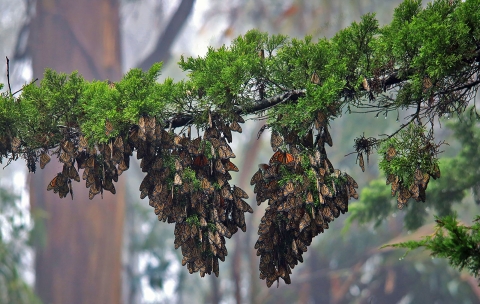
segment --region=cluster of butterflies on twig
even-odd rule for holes
[[[154,208],[159,220],[175,224],[175,249],[181,247],[183,257],[182,264],[187,266],[190,272],[199,272],[202,277],[207,273],[219,275],[219,259],[224,262],[226,254],[225,237],[229,238],[240,229],[246,231],[244,212],[253,212],[253,208],[244,201],[248,198],[247,192],[236,186],[231,186],[228,181],[232,179],[229,171],[238,171],[238,167],[229,160],[236,157],[229,145],[232,140],[232,132],[242,132],[240,125],[245,120],[239,115],[234,115],[234,119],[229,123],[218,115],[210,114],[208,127],[202,136],[191,140],[190,129],[187,136],[181,136],[167,131],[157,122],[155,117],[141,116],[138,123],[130,129],[127,137],[117,136],[106,144],[99,144],[90,147],[86,138],[77,132],[66,132],[57,150],[53,151],[63,165],[63,170],[57,174],[47,186],[47,190],[52,190],[62,198],[70,193],[73,197],[71,180],[80,181],[79,169],[84,169],[83,178],[89,191],[89,199],[105,190],[116,194],[114,183],[118,181],[118,176],[128,169],[130,158],[136,150],[142,171],[147,173],[139,187],[141,200],[148,196],[150,206]],[[51,158],[44,149],[38,156],[42,170]],[[114,130],[112,125],[107,119],[104,132],[108,135]]]
[[[292,270],[299,262],[303,262],[302,253],[306,252],[314,237],[328,228],[328,224],[340,215],[348,211],[348,202],[351,197],[357,199],[358,195],[355,189],[358,185],[352,177],[335,169],[329,160],[325,148],[325,143],[332,147],[332,139],[328,130],[326,116],[319,111],[315,121],[316,139],[314,143],[312,128],[305,137],[300,137],[293,132],[286,131],[283,135],[273,130],[271,136],[271,146],[274,152],[268,164],[260,164],[259,169],[251,179],[251,185],[255,185],[254,191],[258,205],[268,199],[268,206],[261,220],[258,231],[259,237],[255,245],[260,261],[260,278],[265,279],[268,287],[281,278],[289,285],[291,281],[290,276]]]
[[[401,180],[399,176],[390,173],[387,177],[386,183],[387,185],[391,184],[391,195],[394,196],[398,193],[397,202],[397,207],[402,210],[407,204],[410,198],[420,201],[425,202],[426,198],[426,190],[431,176],[435,179],[440,178],[440,170],[438,165],[434,165],[433,170],[427,172],[423,172],[418,166],[415,171],[413,184],[407,185]],[[397,151],[392,145],[386,150],[385,160],[390,161],[397,156]]]
[[[201,276],[213,273],[219,275],[219,260],[224,261],[226,255],[225,238],[229,238],[240,229],[246,231],[244,212],[253,212],[251,206],[244,201],[249,197],[243,189],[229,183],[232,177],[229,172],[239,170],[230,160],[236,157],[229,145],[232,141],[232,132],[243,132],[239,124],[245,122],[240,115],[234,114],[228,120],[215,113],[210,113],[208,125],[202,137],[191,139],[190,128],[187,136],[169,132],[152,117],[141,116],[137,125],[132,126],[126,136],[117,136],[107,143],[91,146],[81,133],[65,130],[59,146],[52,154],[57,155],[64,169],[56,175],[47,186],[47,190],[52,190],[62,198],[70,194],[73,199],[72,180],[80,182],[79,170],[84,169],[82,177],[86,182],[90,200],[104,191],[116,192],[114,184],[122,173],[129,168],[131,157],[136,150],[142,171],[147,173],[140,185],[140,199],[147,197],[159,220],[175,224],[175,248],[181,248],[183,257],[182,264],[187,266],[190,273],[199,272]],[[332,146],[332,140],[327,125],[327,116],[319,111],[315,123],[316,141],[312,127],[305,137],[300,137],[294,132],[272,132],[271,143],[274,153],[268,164],[261,164],[251,180],[258,205],[267,199],[269,203],[258,230],[259,237],[255,245],[260,259],[260,278],[265,279],[268,287],[281,278],[289,285],[291,269],[303,260],[302,256],[314,237],[328,228],[328,224],[347,210],[349,197],[358,198],[357,190],[358,186],[352,177],[335,169],[326,154],[324,143]],[[47,149],[26,156],[31,170],[35,171],[35,163],[39,160],[42,169],[51,161]],[[17,154],[21,153],[21,141],[13,138],[6,150]],[[114,129],[108,119],[105,124],[105,132],[108,136]]]
[[[160,127],[162,135],[158,145],[153,145],[148,139],[140,138],[137,145],[146,152],[136,156],[142,159],[141,168],[147,174],[140,185],[141,199],[147,196],[159,220],[175,224],[175,248],[181,248],[183,257],[181,265],[186,265],[190,273],[197,272],[202,276],[213,273],[219,275],[219,260],[224,261],[227,254],[224,238],[229,238],[240,229],[246,231],[244,212],[253,212],[252,208],[243,200],[248,198],[247,193],[239,187],[230,185],[231,176],[229,171],[238,171],[238,167],[229,160],[236,157],[229,146],[232,131],[241,132],[242,130],[239,124],[245,122],[241,116],[236,115],[234,120],[228,123],[218,115],[210,114],[209,124],[202,137],[191,139],[190,134],[179,136],[165,131]]]

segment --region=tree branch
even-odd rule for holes
[[[159,38],[153,52],[137,66],[143,70],[147,70],[156,62],[162,61],[165,62],[169,60],[170,54],[170,49],[191,12],[194,4],[195,0],[182,0],[176,11],[170,20],[168,24],[162,34]]]

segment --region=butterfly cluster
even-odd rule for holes
[[[316,141],[313,140],[313,128],[302,138],[291,131],[280,132],[275,130],[271,133],[271,145],[274,153],[268,164],[259,164],[259,169],[251,179],[251,185],[255,185],[254,191],[258,205],[268,199],[268,204],[258,230],[259,237],[255,245],[260,261],[259,269],[261,279],[265,279],[268,287],[281,278],[289,285],[291,281],[290,276],[292,270],[299,262],[303,262],[302,254],[306,252],[314,237],[329,227],[329,223],[342,214],[348,211],[348,201],[350,197],[359,198],[355,188],[359,187],[352,177],[335,169],[329,160],[325,148],[325,143],[332,146],[332,139],[328,130],[326,116],[320,111],[315,120]]]
[[[120,174],[129,168],[129,162],[133,149],[133,144],[130,142],[125,142],[121,136],[114,137],[107,143],[89,146],[86,138],[82,135],[75,132],[66,132],[65,137],[61,142],[58,148],[52,153],[57,155],[61,163],[63,163],[63,170],[55,176],[49,184],[46,190],[52,190],[62,198],[70,193],[73,199],[72,185],[71,180],[80,182],[79,170],[84,169],[82,178],[86,183],[86,187],[89,188],[89,199],[93,199],[98,194],[103,195],[104,190],[109,191],[113,194],[117,193],[113,182],[117,182]],[[51,159],[48,154],[48,150],[43,150],[39,157],[41,170]],[[107,121],[105,127],[106,135],[112,130],[111,123]]]
[[[166,131],[160,126],[154,126],[151,118],[144,124],[140,122],[139,127],[130,137],[137,151],[137,158],[141,159],[141,170],[148,173],[140,184],[141,199],[148,196],[150,205],[160,221],[175,223],[175,237],[174,244],[176,249],[181,248],[183,257],[182,265],[186,265],[190,273],[199,272],[202,277],[213,272],[217,277],[219,273],[219,260],[224,261],[227,254],[224,238],[229,238],[239,229],[246,230],[244,212],[254,212],[244,199],[249,198],[245,191],[238,187],[229,185],[231,178],[230,171],[239,171],[230,159],[235,157],[228,143],[232,140],[231,131],[242,132],[239,123],[245,122],[239,115],[235,121],[228,123],[218,116],[211,114],[210,122],[203,135],[192,140],[191,134],[178,135]]]
[[[394,196],[398,193],[397,202],[397,207],[402,210],[407,204],[410,198],[420,201],[425,202],[426,198],[426,192],[427,186],[431,176],[435,179],[440,177],[440,168],[435,164],[432,171],[424,172],[418,167],[416,168],[413,182],[409,185],[404,183],[404,182],[399,176],[392,174],[388,174],[387,177],[386,184],[391,186],[391,195]],[[384,157],[389,162],[397,156],[397,150],[391,145],[387,150]]]

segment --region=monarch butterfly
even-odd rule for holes
[[[333,145],[333,143],[332,138],[328,130],[328,128],[325,124],[325,126],[323,126],[324,136],[325,143],[327,143],[331,148]]]
[[[190,154],[192,154],[196,156],[200,154],[200,149],[201,137],[195,138],[197,139],[192,140],[188,146],[188,150]]]
[[[321,193],[323,196],[327,196],[331,197],[332,195],[331,191],[330,190],[326,184],[322,184],[321,188],[320,189]]]
[[[242,129],[238,122],[237,121],[233,121],[230,125],[229,127],[231,130],[232,131],[240,133],[242,133]]]
[[[208,160],[205,155],[201,154],[201,155],[196,156],[193,162],[193,165],[197,167],[204,167],[208,165]]]
[[[408,199],[407,199],[401,195],[399,195],[397,199],[397,208],[401,210],[402,209],[407,205],[407,203]]]
[[[300,239],[298,239],[296,240],[297,244],[297,248],[299,248],[302,252],[306,252],[307,250],[307,245],[303,243]]]
[[[103,189],[104,189],[111,192],[113,194],[117,193],[116,192],[116,190],[113,183],[111,179],[105,179],[103,185]]]
[[[396,156],[397,152],[393,146],[391,146],[387,149],[386,154],[386,156],[385,157],[387,161],[390,161]]]
[[[119,175],[124,171],[128,170],[129,166],[128,165],[123,158],[118,165],[118,171],[119,171],[118,173]]]
[[[179,159],[176,159],[175,162],[175,169],[178,173],[178,171],[182,171],[183,169],[183,167]]]
[[[236,206],[240,211],[245,212],[253,213],[253,210],[250,205],[243,200],[239,198],[235,199]]]
[[[221,144],[220,140],[216,138],[210,138],[209,141],[214,148],[217,149],[218,149],[218,148]]]
[[[331,172],[332,168],[333,170],[333,165],[329,159],[327,158],[325,158],[325,168],[327,172]]]
[[[365,167],[364,162],[363,153],[358,153],[357,158],[359,161],[359,165],[362,170],[363,173],[365,171]]]
[[[268,180],[269,179],[275,178],[278,174],[278,166],[272,165],[271,166],[266,164],[260,164],[258,165],[263,174],[263,178]]]
[[[287,136],[284,136],[284,141],[285,143],[291,145],[289,144],[294,144],[296,142],[297,138],[297,134],[294,133],[294,132],[290,132],[285,135]]]
[[[56,176],[52,179],[47,187],[47,191],[53,190],[54,189],[58,189],[58,181],[61,177],[61,173],[58,173],[57,176]]]
[[[344,197],[338,197],[338,195],[335,199],[335,203],[337,207],[338,208],[339,208],[342,213],[343,214],[348,211],[348,197],[342,198]]]
[[[263,176],[262,178],[262,171],[259,169],[252,177],[250,183],[250,185],[253,185],[257,183],[261,180],[262,180]]]
[[[115,163],[120,163],[123,158],[124,150],[124,146],[122,137],[118,136],[115,140],[113,144],[113,151],[112,158]]]
[[[147,138],[149,141],[153,141],[154,140],[156,121],[155,117],[154,116],[152,117],[146,117],[145,120],[145,131]]]
[[[160,197],[161,194],[163,189],[163,185],[160,181],[159,183],[156,179],[155,184],[155,185],[152,191],[152,194],[154,198]]]
[[[230,161],[228,160],[226,161],[223,162],[223,163],[225,167],[225,168],[227,171],[231,171],[238,172],[239,170],[237,166]]]
[[[209,194],[213,193],[214,189],[210,182],[205,178],[203,178],[201,182],[201,186],[207,194]]]
[[[144,116],[140,116],[138,124],[139,128],[142,131],[140,132],[145,132],[145,118]]]
[[[220,222],[216,222],[215,225],[217,229],[217,230],[221,236],[226,236],[224,237],[230,238],[232,236],[231,234],[225,225]]]
[[[306,198],[305,202],[308,206],[309,205],[314,203],[313,196],[311,192],[308,192]]]
[[[111,146],[109,145],[104,145],[103,155],[104,159],[104,160],[109,161],[111,159],[112,151]]]
[[[45,151],[41,153],[40,158],[40,168],[43,169],[45,168],[43,167],[45,167],[47,163],[49,163],[51,159],[49,155],[45,152]]]
[[[234,195],[238,198],[243,198],[248,199],[249,197],[246,192],[242,189],[234,185],[233,190]]]
[[[86,180],[86,186],[87,188],[95,184],[96,182],[95,174],[94,174],[93,170],[90,170]]]
[[[70,179],[74,179],[75,181],[80,182],[80,178],[78,172],[74,166],[69,166],[68,168],[67,175]]]
[[[66,164],[70,164],[72,160],[71,159],[69,154],[67,153],[60,153],[60,160],[61,162]]]
[[[182,150],[179,154],[179,158],[182,162],[183,166],[188,166],[192,163],[192,159],[188,153],[186,151]]]
[[[216,277],[220,276],[219,275],[219,263],[217,258],[215,256],[213,259],[213,266],[212,264],[213,271]]]
[[[288,211],[294,208],[295,206],[295,201],[292,199],[287,199],[281,204],[277,207],[277,211]]]
[[[321,209],[319,209],[318,212],[317,216],[315,216],[315,223],[318,227],[316,228],[320,228],[321,232],[323,232],[323,226],[325,225]]]
[[[424,173],[423,175],[423,179],[421,184],[423,188],[426,188],[429,182],[430,176],[428,173]]]
[[[110,135],[113,130],[113,126],[111,122],[108,120],[106,120],[105,123],[105,133],[108,137]]]
[[[169,149],[173,148],[174,142],[173,144],[172,134],[166,131],[162,128],[157,128],[156,131],[157,136],[157,140],[160,140],[161,144],[164,149]]]
[[[91,200],[98,194],[99,194],[102,190],[101,186],[97,187],[94,183],[90,188],[89,193],[89,199]]]
[[[330,207],[325,205],[323,209],[322,210],[322,214],[325,221],[329,223],[329,222],[333,221],[335,217],[334,217],[332,212],[330,208],[328,208]]]
[[[299,228],[299,232],[302,232],[306,227],[310,226],[311,220],[311,219],[308,213],[305,213],[301,220],[300,219]]]
[[[147,174],[142,181],[139,187],[139,189],[141,193],[140,197],[141,199],[145,198],[148,194],[149,190],[151,186],[150,176],[151,175]]]
[[[228,200],[233,200],[233,198],[232,194],[228,188],[229,187],[224,187],[221,189],[221,193],[224,198]]]
[[[161,170],[163,166],[163,160],[160,156],[156,156],[156,157],[151,163],[151,169],[154,170]],[[177,159],[176,161],[178,161]]]
[[[391,184],[391,195],[394,196],[395,196],[396,192],[398,191],[400,186],[400,182],[398,176],[395,176],[395,178],[393,182]]]
[[[233,142],[232,141],[232,135],[231,131],[229,127],[225,125],[223,125],[222,130],[223,133],[225,138],[226,138],[229,143]]]
[[[65,181],[65,183],[60,187],[59,187],[57,191],[54,190],[54,192],[57,192],[59,193],[59,197],[62,198],[66,197],[68,194],[70,190],[69,186],[67,181]],[[69,181],[68,178],[67,180]]]
[[[317,73],[315,72],[313,72],[311,76],[310,81],[311,83],[319,85],[320,83],[320,79]]]
[[[217,159],[215,162],[215,170],[220,173],[223,174],[227,173],[226,172],[225,168],[223,164],[220,159]]]
[[[387,177],[386,181],[386,185],[388,185],[394,182],[396,177],[394,174],[388,174]],[[422,177],[423,179],[423,176]]]
[[[406,200],[410,199],[412,196],[409,190],[409,189],[402,187],[401,187],[399,196],[403,196]]]
[[[281,152],[280,150],[274,153],[274,154],[270,159],[269,164],[271,165],[275,163],[279,163],[288,164],[286,165],[293,163],[295,160],[294,156],[291,154],[287,152]]]
[[[320,130],[320,127],[322,127],[326,126],[327,117],[323,112],[319,111],[318,110],[317,115],[315,122],[315,125],[317,130]]]
[[[421,186],[419,186],[419,191],[418,200],[423,201],[421,202],[425,202],[426,198],[426,194],[425,189],[426,191],[425,187]]]
[[[273,151],[276,152],[278,149],[283,143],[284,142],[283,139],[279,133],[275,131],[272,131],[270,141],[271,146]]]
[[[355,199],[358,199],[359,197],[359,196],[355,189],[352,188],[353,192],[352,190],[350,196],[351,197]]]
[[[308,133],[302,138],[302,145],[305,147],[309,148],[313,148],[313,133],[311,129],[310,129]]]
[[[440,178],[441,176],[440,168],[439,168],[438,164],[435,164],[433,168],[433,172],[430,175],[435,179]]]
[[[409,191],[411,195],[411,197],[417,200],[417,202],[419,197],[420,191],[420,189],[418,185],[414,183],[410,186]]]
[[[78,152],[81,152],[87,149],[88,145],[88,142],[86,138],[82,135],[79,136],[78,147]]]
[[[231,150],[228,145],[221,145],[223,146],[219,146],[218,151],[219,157],[222,159],[234,158],[236,157],[234,153]]]
[[[339,209],[334,202],[335,201],[331,199],[327,199],[326,202],[332,212],[333,216],[336,218],[340,215],[340,211]]]
[[[182,138],[180,136],[176,135],[175,134],[173,141],[175,146],[182,146]]]
[[[290,194],[294,192],[294,186],[292,182],[287,182],[289,183],[286,183],[284,188],[283,193],[284,196],[288,196]]]
[[[421,184],[423,181],[423,175],[422,171],[418,168],[417,168],[414,175],[416,185],[417,184]]]
[[[261,205],[260,204],[268,199],[263,192],[260,192],[256,193],[256,198],[257,206]]]

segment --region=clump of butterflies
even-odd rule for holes
[[[278,130],[273,130],[271,136],[271,146],[274,152],[268,164],[260,164],[259,169],[251,179],[251,185],[255,185],[256,200],[258,205],[267,200],[268,204],[258,230],[259,237],[255,245],[260,261],[260,278],[265,279],[268,288],[281,277],[287,284],[291,283],[290,275],[292,270],[299,262],[303,262],[302,254],[306,252],[314,237],[329,227],[329,223],[342,214],[348,211],[348,202],[350,198],[359,198],[356,189],[358,185],[352,177],[335,169],[329,160],[325,148],[325,143],[332,147],[332,139],[328,130],[326,117],[323,112],[318,112],[315,122],[316,141],[313,140],[313,127],[304,138],[298,136],[293,132],[284,131],[282,135]]]
[[[425,202],[426,198],[426,190],[431,176],[435,179],[440,178],[441,175],[440,170],[436,163],[431,170],[424,172],[418,167],[416,169],[414,175],[414,181],[409,185],[405,184],[400,178],[399,176],[392,174],[388,174],[386,183],[387,185],[391,184],[391,195],[394,196],[398,193],[397,202],[397,207],[402,210],[407,204],[410,198],[420,201]],[[389,163],[393,158],[397,157],[397,151],[392,145],[386,150],[385,158]]]
[[[232,140],[232,132],[242,132],[240,125],[245,120],[238,114],[229,123],[218,115],[210,114],[208,127],[202,136],[192,139],[189,128],[188,136],[175,134],[167,131],[157,122],[155,117],[140,117],[138,124],[131,128],[126,139],[119,135],[107,144],[99,144],[93,147],[89,146],[86,138],[76,132],[66,133],[58,149],[54,152],[63,164],[63,170],[55,176],[46,189],[52,190],[62,198],[70,193],[73,199],[72,185],[71,180],[80,181],[78,170],[84,169],[83,176],[91,199],[105,190],[115,194],[116,190],[113,183],[118,181],[118,176],[128,169],[130,157],[137,151],[137,159],[141,159],[140,168],[147,173],[140,186],[140,199],[148,196],[150,205],[160,221],[175,223],[175,249],[181,247],[183,257],[182,264],[187,266],[190,272],[199,272],[202,277],[207,273],[219,275],[219,259],[224,262],[226,254],[225,237],[229,238],[240,229],[246,231],[244,212],[253,212],[252,208],[245,201],[248,197],[247,192],[236,186],[231,186],[228,181],[232,179],[229,171],[238,171],[238,167],[229,160],[236,157],[229,145]],[[38,157],[42,170],[51,159],[45,149]],[[105,125],[105,132],[108,136],[114,129],[108,120]]]
[[[139,122],[139,127],[130,132],[129,140],[137,151],[137,158],[141,160],[142,171],[147,173],[140,186],[140,195],[142,199],[148,196],[150,205],[160,221],[175,223],[175,249],[181,248],[183,257],[182,265],[186,265],[190,273],[199,272],[202,277],[213,272],[217,277],[219,273],[219,260],[224,261],[227,254],[224,238],[230,238],[239,229],[246,231],[244,212],[253,212],[252,208],[243,200],[248,198],[247,193],[239,187],[230,185],[231,176],[229,171],[239,171],[230,159],[236,157],[229,145],[232,140],[232,131],[241,132],[242,130],[239,124],[245,122],[239,114],[229,123],[218,115],[210,114],[209,125],[202,136],[192,139],[190,132],[181,136],[166,131],[160,126],[156,125],[154,117],[146,118]]]

